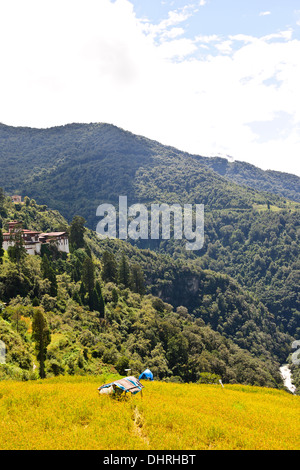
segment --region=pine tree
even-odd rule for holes
[[[81,279],[81,275],[80,273],[82,266],[81,261],[80,263],[79,259],[76,259],[75,264],[72,265],[71,272],[71,277],[72,281],[77,282]]]
[[[118,301],[118,293],[116,289],[114,287],[112,290],[112,301],[115,305]]]
[[[86,290],[84,286],[84,284],[85,283],[81,282],[79,291],[79,295],[81,300],[81,304],[84,305],[85,305],[86,301],[85,298],[86,294]]]
[[[17,224],[14,228],[11,233],[11,238],[14,244],[14,245],[9,247],[8,250],[8,254],[9,258],[17,264],[19,269],[20,269],[20,263],[22,259],[26,256],[26,250],[24,245],[24,241],[22,233],[22,228],[21,224]]]
[[[138,264],[134,264],[132,267],[131,272],[131,279],[132,289],[133,291],[142,295],[145,293],[145,289],[144,274],[141,268]]]
[[[82,281],[86,290],[89,295],[91,295],[95,285],[95,267],[93,262],[91,258],[87,257],[86,257],[83,263],[82,270]]]
[[[41,271],[43,278],[44,279],[48,278],[49,273],[50,269],[50,265],[49,260],[46,254],[44,254],[42,258],[41,265]]]
[[[116,282],[117,278],[117,264],[115,258],[113,254],[107,251],[105,251],[102,257],[102,273],[101,273],[103,281],[108,282]]]
[[[49,328],[42,308],[37,307],[34,312],[32,324],[32,337],[35,342],[35,349],[37,358],[40,364],[39,372],[41,378],[45,378],[45,362],[46,358],[47,348],[51,341],[51,337]]]
[[[86,257],[83,263],[82,270],[82,282],[86,291],[88,295],[88,299],[87,300],[89,307],[90,311],[95,309],[95,304],[97,303],[96,294],[94,293],[95,281],[95,267],[93,262],[91,258],[87,257]]]
[[[123,284],[126,287],[124,288],[130,287],[130,271],[129,264],[125,255],[123,254],[122,254],[118,269],[118,282],[119,284]]]
[[[102,317],[103,318],[104,317],[105,309],[104,301],[102,295],[100,297],[96,288],[94,288],[92,293],[90,297],[89,298],[89,304],[90,310],[93,310],[99,312],[101,318]]]
[[[104,317],[105,311],[105,305],[102,293],[101,287],[99,281],[97,281],[95,287],[95,289],[97,297],[97,310],[100,313],[101,317]]]
[[[50,282],[50,295],[54,297],[57,295],[57,288],[58,290],[56,275],[54,270],[52,267],[46,254],[44,254],[42,259],[41,266],[42,275],[44,279],[48,279]]]
[[[75,216],[72,221],[70,228],[69,238],[70,246],[75,250],[80,248],[84,248],[85,245],[84,240],[84,235],[85,229],[84,225],[86,221],[83,217],[79,216]]]

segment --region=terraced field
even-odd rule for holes
[[[300,448],[300,398],[279,390],[237,385],[214,385],[178,384],[159,382],[143,382],[144,386],[143,393],[120,400],[98,394],[97,386],[115,379],[115,377],[102,376],[97,378],[93,377],[61,377],[53,379],[25,382],[4,381],[0,383],[0,449],[31,449],[72,450],[76,449],[123,450],[164,450],[237,449],[282,449],[291,450]]]

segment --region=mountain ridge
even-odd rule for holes
[[[69,221],[77,212],[85,217],[90,228],[96,228],[96,208],[103,202],[117,203],[119,195],[127,195],[130,202],[201,203],[206,204],[206,209],[239,208],[252,208],[254,204],[265,204],[270,203],[284,208],[284,197],[296,201],[300,200],[300,178],[294,175],[266,172],[248,164],[239,162],[230,162],[219,157],[205,157],[190,154],[122,129],[112,124],[100,123],[83,124],[75,123],[43,129],[0,125],[0,161],[2,168],[0,176],[0,185],[9,193],[16,193],[36,199],[40,202],[60,211]]]
[[[300,178],[299,176],[293,173],[277,170],[267,169],[265,170],[255,165],[243,160],[237,160],[233,157],[229,155],[223,156],[219,154],[206,156],[198,153],[190,152],[178,149],[177,147],[167,144],[162,144],[159,140],[147,137],[141,134],[136,134],[132,131],[123,128],[114,124],[105,122],[92,122],[88,123],[80,122],[76,122],[46,127],[17,126],[14,126],[0,122],[0,129],[6,130],[13,129],[22,131],[31,130],[39,132],[50,131],[65,129],[70,129],[81,128],[85,126],[100,126],[113,128],[117,130],[142,140],[147,141],[184,154],[195,157],[199,157],[203,159],[216,161],[220,159],[225,165],[226,161],[230,166],[234,166],[235,163],[258,169],[264,173],[269,173],[282,174],[297,177],[295,178]]]
[[[196,381],[208,372],[218,374],[224,381],[232,383],[240,382],[282,388],[278,361],[286,358],[290,336],[280,332],[266,309],[227,276],[223,276],[191,267],[180,262],[174,263],[171,257],[140,250],[121,240],[100,241],[94,232],[86,230],[85,243],[81,248],[73,246],[69,255],[57,252],[54,247],[45,251],[43,256],[25,255],[18,263],[11,252],[5,254],[0,267],[0,339],[9,346],[7,353],[7,364],[1,369],[0,379],[15,378],[26,380],[38,377],[31,367],[34,359],[32,331],[32,320],[37,311],[47,319],[52,338],[45,358],[46,370],[50,376],[64,374],[95,374],[114,367],[118,370],[130,361],[130,366],[135,374],[147,363],[158,378],[191,381]],[[177,274],[181,264],[180,278],[189,292],[189,276],[197,278],[201,284],[195,289],[205,295],[205,308],[196,318],[182,306],[176,309],[156,296],[158,289],[165,284],[165,274],[168,270]],[[117,265],[121,266],[123,255],[127,257],[131,269],[138,264],[144,267],[149,289],[145,294],[141,294],[131,285],[120,279],[115,268],[113,279],[104,274],[105,252],[111,248],[110,244],[114,245]],[[25,226],[54,229],[64,223],[63,217],[31,201],[18,209],[18,218]],[[2,199],[0,206],[0,223],[5,227],[16,214],[14,203],[8,198]],[[95,288],[90,292],[86,286],[91,282],[96,285],[105,303],[104,311],[95,301]],[[223,332],[214,330],[209,326],[216,314],[220,316],[220,327],[228,323]],[[221,307],[219,312],[212,306],[223,300],[230,306],[221,322]],[[87,266],[92,264],[94,275],[87,278]],[[235,332],[239,327],[243,333],[236,337]],[[247,342],[248,329],[252,335]]]
[[[103,123],[71,123],[60,126],[56,126],[45,128],[34,128],[27,126],[22,126],[15,127],[0,123],[0,131],[5,132],[7,137],[10,138],[10,134],[19,133],[25,137],[27,133],[33,133],[37,136],[45,135],[46,137],[52,134],[60,135],[64,132],[70,132],[80,130],[81,134],[84,129],[89,131],[85,137],[86,140],[97,137],[94,132],[100,129],[109,130],[121,134],[128,139],[134,139],[136,144],[144,143],[148,148],[163,148],[171,152],[197,159],[200,163],[216,172],[222,176],[226,176],[230,179],[236,181],[240,184],[247,183],[249,184],[251,180],[245,176],[245,171],[256,171],[256,177],[260,176],[260,179],[267,176],[271,177],[276,179],[277,185],[279,179],[284,175],[285,177],[292,178],[297,186],[297,192],[300,192],[300,178],[296,175],[286,172],[281,172],[273,170],[263,170],[252,164],[246,162],[235,160],[231,163],[227,158],[218,156],[210,156],[208,157],[180,150],[173,146],[161,144],[159,141],[148,138],[123,129],[113,124]],[[282,189],[282,195],[287,188],[284,186]],[[3,137],[0,132],[0,144]],[[5,150],[2,143],[1,148],[2,152]],[[138,145],[138,151],[143,150]],[[105,140],[102,144],[106,145]],[[272,187],[268,186],[269,190]],[[256,189],[263,189],[258,187]]]

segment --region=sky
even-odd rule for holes
[[[246,161],[261,168],[300,174],[300,0],[34,0],[0,0],[0,122],[8,125],[44,128],[72,123],[106,122],[188,152],[205,156],[226,156],[230,159]]]

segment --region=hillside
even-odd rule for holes
[[[35,315],[42,315],[46,320],[51,338],[45,359],[45,375],[74,374],[96,374],[109,370],[124,370],[129,363],[134,373],[138,373],[148,364],[159,379],[181,381],[197,381],[222,379],[225,383],[241,383],[282,388],[279,365],[288,356],[291,337],[279,330],[268,310],[227,276],[182,263],[180,272],[170,257],[141,250],[119,240],[101,242],[94,233],[87,230],[81,246],[72,246],[71,255],[60,254],[54,249],[45,251],[42,257],[25,255],[19,262],[9,253],[4,255],[0,269],[0,293],[1,305],[0,338],[8,346],[7,361],[1,369],[2,378],[35,378],[37,371],[32,371],[33,363],[37,363],[32,331]],[[32,227],[42,220],[52,230],[64,222],[60,215],[54,224],[53,212],[46,209],[32,201],[19,207],[6,198],[1,213],[2,226],[15,217]],[[196,279],[199,285],[193,293],[194,304],[185,308],[175,293],[180,283],[182,300],[188,298],[190,279]],[[166,282],[166,272],[179,275],[179,282]],[[159,292],[164,284],[170,297],[164,302],[165,293]],[[114,256],[108,256],[108,250],[112,253],[110,243],[114,243]],[[68,229],[71,235],[74,230],[73,222]]]
[[[141,202],[146,203],[156,201],[168,203],[175,202],[204,203],[207,209],[252,208],[254,204],[266,204],[267,200],[284,208],[284,202],[277,195],[299,201],[300,178],[293,175],[265,172],[243,163],[230,164],[224,159],[207,158],[188,154],[110,125],[109,124],[74,124],[46,129],[18,128],[0,125],[0,161],[1,167],[0,186],[10,193],[20,193],[58,210],[70,221],[74,215],[79,214],[85,218],[89,227],[95,230],[96,222],[96,209],[99,204],[105,202],[117,203],[119,195],[127,195],[129,202]],[[263,194],[256,190],[270,191]]]
[[[232,277],[240,286],[250,291],[274,314],[277,324],[292,335],[299,337],[300,331],[300,306],[298,292],[298,288],[300,280],[299,247],[300,211],[266,210],[259,211],[253,210],[244,212],[231,210],[232,211],[215,211],[205,214],[205,242],[203,248],[198,251],[187,252],[185,248],[186,241],[163,240],[156,243],[155,250],[161,254],[167,254],[178,262],[186,260],[196,268],[208,269]],[[191,292],[186,300],[189,307],[196,307],[193,303],[194,297]],[[152,246],[146,241],[138,241],[138,247],[145,249]],[[173,276],[169,271],[169,281],[175,281]],[[173,294],[176,299],[176,292],[182,293],[175,288]],[[171,284],[178,288],[179,282]],[[165,286],[168,280],[165,276]],[[164,277],[162,270],[160,275]],[[166,294],[166,288],[162,291]],[[180,278],[174,273],[175,277]]]
[[[14,192],[28,195],[39,203],[60,211],[70,224],[74,215],[81,215],[86,219],[88,227],[95,229],[97,221],[96,208],[102,202],[111,202],[117,206],[119,195],[128,195],[129,202],[205,203],[205,242],[201,251],[187,252],[183,242],[171,240],[135,241],[138,247],[169,255],[174,259],[192,259],[197,268],[208,269],[231,277],[263,303],[274,316],[277,326],[294,337],[300,338],[300,309],[298,292],[299,278],[299,206],[296,202],[300,196],[298,177],[277,172],[263,171],[249,164],[187,154],[108,124],[71,124],[66,126],[44,129],[16,128],[0,125],[0,159],[2,167],[0,182],[10,194]],[[178,282],[161,271],[164,287],[153,291],[162,295],[165,300],[176,304],[183,303],[194,311],[197,307],[194,296],[183,296],[183,302],[174,299],[182,293]],[[173,288],[165,286],[173,282]]]
[[[8,194],[17,193],[27,196],[25,204],[15,204],[0,194],[0,227],[7,228],[8,220],[22,220],[25,227],[38,230],[68,230],[75,215],[83,216],[87,225],[83,246],[72,248],[71,255],[65,259],[54,252],[47,252],[51,275],[42,274],[42,259],[24,260],[21,268],[5,255],[0,278],[0,299],[8,305],[3,307],[2,318],[10,325],[2,324],[2,329],[23,352],[27,369],[7,370],[5,375],[29,376],[34,354],[30,331],[35,308],[41,307],[49,323],[52,337],[46,364],[47,374],[84,372],[95,373],[129,360],[138,371],[146,361],[163,372],[161,378],[190,381],[198,381],[203,371],[217,375],[226,381],[275,386],[282,386],[278,366],[289,358],[292,340],[300,337],[299,270],[299,178],[293,175],[262,171],[248,164],[188,154],[106,124],[72,124],[49,129],[16,128],[0,125],[0,160],[2,168],[0,182]],[[97,224],[96,209],[101,202],[117,203],[120,195],[127,195],[129,203],[203,203],[205,207],[205,242],[202,250],[189,252],[185,249],[184,240],[141,240],[129,243],[113,240],[100,241],[93,230]],[[83,282],[83,272],[90,259],[94,267],[93,287],[89,292],[88,281]],[[24,316],[23,337],[17,339],[13,318]],[[122,263],[130,278],[128,285],[118,278]],[[116,275],[107,276],[105,265],[109,258]]]
[[[248,163],[239,161],[230,161],[225,158],[219,157],[208,158],[202,157],[198,157],[202,164],[212,169],[219,174],[238,184],[250,187],[259,191],[264,191],[278,195],[297,202],[300,202],[300,180],[298,176],[292,174],[269,170],[265,171]]]
[[[278,327],[298,339],[300,332],[300,306],[298,292],[300,271],[299,266],[299,239],[300,211],[253,211],[244,212],[233,211],[216,211],[205,215],[205,242],[201,251],[187,252],[185,248],[185,240],[158,240],[154,246],[143,240],[136,243],[140,250],[134,250],[128,243],[125,249],[129,257],[136,257],[142,265],[152,292],[176,306],[183,305],[187,307],[195,314],[199,314],[199,306],[207,295],[216,295],[216,290],[221,285],[219,281],[208,289],[203,287],[197,276],[205,269],[218,273],[218,279],[231,277],[239,286],[248,291],[271,312]],[[101,241],[101,248],[107,244],[108,249],[114,251],[121,248],[114,240]],[[91,232],[93,251],[100,256],[98,237]],[[216,302],[223,305],[223,310],[230,309],[222,297]]]
[[[0,428],[0,450],[6,450],[130,450],[135,457],[139,457],[134,450],[193,450],[298,450],[300,443],[299,439],[300,407],[299,398],[278,390],[236,385],[221,385],[174,384],[155,381],[151,383],[144,381],[143,397],[139,394],[119,401],[107,396],[99,396],[97,389],[99,385],[115,380],[115,377],[106,375],[93,378],[74,377],[70,378],[63,377],[28,383],[0,382],[0,419],[3,424]],[[102,455],[97,455],[97,462],[101,462]]]

